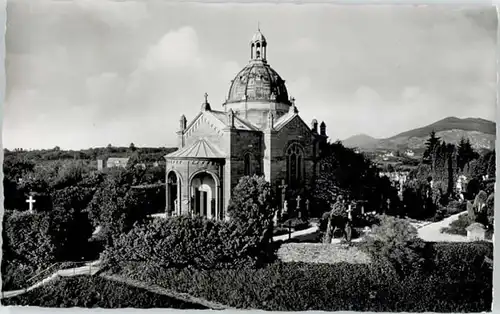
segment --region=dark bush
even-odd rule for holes
[[[492,254],[492,245],[477,243],[455,244],[456,243],[436,244],[430,243],[425,248],[424,255],[433,264],[426,268],[427,273],[413,273],[402,279],[376,264],[366,265],[341,263],[332,265],[324,264],[285,263],[278,262],[259,269],[227,270],[206,270],[151,268],[145,264],[130,263],[121,274],[151,283],[215,301],[237,308],[258,309],[280,311],[305,311],[312,310],[335,311],[341,310],[362,311],[433,312],[473,312],[490,311],[492,298],[492,270],[482,263],[481,256]]]
[[[371,232],[365,236],[361,245],[362,249],[369,254],[377,262],[386,267],[392,267],[399,275],[403,277],[420,269],[424,262],[421,252],[424,246],[424,242],[418,238],[418,234],[416,228],[411,225],[405,220],[383,215],[380,218],[380,225],[374,226]]]
[[[155,219],[146,224],[138,224],[127,234],[116,240],[113,247],[108,247],[103,256],[104,265],[118,266],[126,261],[146,262],[164,267],[172,267],[181,268],[191,266],[198,268],[210,268],[221,267],[225,263],[229,262],[228,258],[232,257],[226,250],[227,246],[223,239],[229,238],[228,229],[224,227],[223,223],[198,217],[179,216],[166,219]]]
[[[467,207],[466,202],[455,201],[451,201],[446,207],[446,215],[449,216],[460,213],[467,210]]]
[[[206,309],[205,307],[197,304],[189,303],[162,295],[153,293],[149,291],[110,281],[97,277],[82,276],[78,277],[60,279],[19,296],[10,298],[2,299],[2,305],[6,305],[52,307],[71,307],[100,308],[165,308],[188,309]]]
[[[102,256],[103,260],[103,265],[118,269],[128,261],[143,262],[167,268],[171,267],[176,268],[193,267],[199,269],[206,269],[252,267],[267,260],[268,256],[260,255],[258,251],[250,250],[245,246],[244,238],[242,238],[230,223],[197,217],[178,216],[165,219],[154,219],[148,223],[136,225],[129,233],[116,240],[113,247],[108,247]],[[262,248],[265,252],[270,243],[266,248]],[[251,246],[255,244],[246,242]]]
[[[475,221],[474,220],[470,218],[468,213],[467,213],[460,215],[457,220],[452,221],[449,226],[450,227],[445,227],[441,229],[441,233],[455,234],[458,235],[466,236],[467,232],[466,228],[471,224]]]
[[[282,227],[285,228],[289,228],[287,227],[293,228],[291,229],[295,231],[302,230],[309,228],[310,226],[309,222],[307,220],[296,218],[292,218],[288,220],[284,222],[283,221]]]

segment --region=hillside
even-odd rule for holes
[[[496,123],[488,120],[477,118],[468,118],[462,119],[454,117],[449,117],[426,126],[401,133],[394,136],[388,139],[392,139],[404,137],[410,138],[415,137],[427,137],[434,129],[435,133],[452,130],[473,131],[473,132],[494,135],[496,134]]]
[[[342,142],[348,147],[356,147],[363,150],[369,151],[385,149],[390,150],[402,150],[411,149],[416,151],[420,151],[425,147],[425,143],[430,133],[434,130],[443,141],[454,144],[458,143],[462,137],[468,138],[475,149],[494,149],[496,137],[496,123],[488,120],[477,118],[468,118],[462,119],[454,117],[448,117],[426,126],[406,131],[385,139],[378,140],[366,135],[351,137]],[[373,141],[368,140],[373,138]]]
[[[355,135],[348,138],[341,142],[347,147],[361,147],[365,149],[372,149],[376,147],[379,140],[368,135],[364,134],[358,134],[360,135]]]

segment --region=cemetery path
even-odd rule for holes
[[[467,212],[465,211],[459,213],[446,218],[439,222],[431,223],[420,228],[418,230],[419,237],[425,241],[432,242],[466,242],[468,241],[466,236],[456,235],[444,233],[441,233],[441,228],[448,227],[453,221],[457,220],[460,215],[461,215]]]
[[[292,232],[291,237],[292,238],[302,237],[300,238],[307,237],[307,236],[312,235],[317,232],[319,228],[317,223],[311,223],[311,227],[307,229],[301,230],[294,232]],[[288,239],[289,237],[288,233],[283,235],[281,235],[273,237],[273,241],[284,241]],[[301,239],[304,240],[306,239]]]
[[[144,289],[154,293],[163,295],[186,302],[198,304],[214,310],[231,309],[230,307],[201,298],[192,296],[186,293],[182,293],[171,290],[155,285],[148,284],[143,282],[115,275],[102,273],[98,275],[105,279],[121,283],[138,288]],[[96,275],[100,270],[100,261],[93,261],[95,262],[88,263],[84,266],[59,270],[39,281],[27,288],[23,289],[8,291],[3,291],[1,295],[1,299],[15,297],[23,294],[47,284],[55,280],[60,277],[65,277],[82,276],[86,275],[91,276]]]
[[[202,305],[213,310],[235,309],[222,304],[206,300],[202,298],[196,297],[186,293],[182,293],[171,290],[157,285],[151,284],[117,275],[105,274],[99,274],[103,278],[113,281],[126,284],[131,286],[147,290],[154,293],[163,295],[183,301],[189,303],[194,303]]]
[[[59,277],[68,277],[86,275],[93,275],[99,271],[98,263],[93,262],[91,263],[87,263],[85,266],[66,269],[58,270],[49,276],[24,289],[15,290],[9,291],[2,291],[1,299],[8,298],[18,296],[49,283],[53,281]]]

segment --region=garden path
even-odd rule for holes
[[[108,280],[126,284],[128,285],[147,290],[154,293],[163,295],[183,301],[189,303],[194,303],[199,304],[211,309],[215,310],[234,309],[224,305],[204,299],[196,297],[186,293],[182,293],[167,289],[157,285],[151,284],[117,275],[105,274],[101,274],[100,276]]]
[[[148,284],[143,282],[115,275],[102,273],[98,275],[108,280],[122,283],[139,288],[147,290],[151,292],[163,295],[186,302],[199,304],[214,310],[227,309],[232,309],[227,306],[200,298],[192,296],[186,293],[180,293],[155,285]],[[60,277],[69,277],[87,275],[93,276],[100,271],[100,260],[87,263],[85,266],[58,270],[51,275],[39,281],[28,288],[9,291],[3,291],[0,299],[18,296],[47,284]]]
[[[1,298],[7,298],[14,297],[20,295],[37,288],[49,283],[59,277],[68,277],[86,275],[93,275],[99,271],[98,263],[92,262],[88,263],[84,266],[66,269],[58,270],[51,275],[47,277],[24,289],[15,290],[2,292]]]
[[[441,233],[441,229],[445,227],[449,227],[452,222],[458,219],[459,216],[468,212],[464,211],[446,218],[441,221],[425,225],[418,229],[418,233],[419,237],[425,241],[432,242],[466,242],[468,241],[466,236],[456,235],[444,233]]]
[[[313,222],[311,222],[311,227],[307,229],[301,230],[294,232],[292,232],[291,237],[291,238],[295,238],[300,236],[301,238],[306,236],[315,234],[318,231],[319,227],[317,223]],[[281,235],[273,237],[273,241],[283,241],[288,240],[289,236],[288,234],[283,234],[285,235]]]

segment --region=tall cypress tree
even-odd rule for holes
[[[496,176],[496,155],[494,150],[490,155],[488,162],[487,175],[488,173],[489,178],[495,178]]]
[[[435,149],[440,143],[440,138],[436,136],[436,134],[434,130],[430,133],[430,135],[428,139],[425,144],[426,146],[426,150],[424,151],[423,158],[425,161],[429,161],[432,159],[432,155]]]

